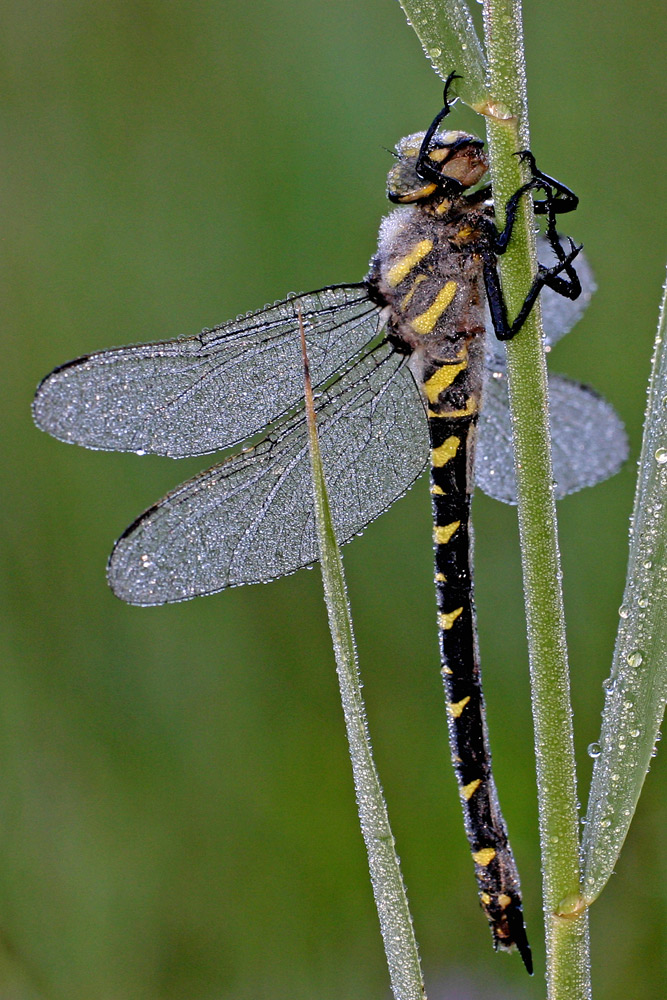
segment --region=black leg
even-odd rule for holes
[[[516,215],[521,197],[526,193],[535,188],[535,182],[531,180],[519,188],[508,200],[505,207],[505,224],[503,230],[499,232],[494,226],[495,234],[493,244],[493,250],[496,255],[500,255],[505,252],[510,241],[516,219]]]
[[[560,245],[556,232],[555,218],[556,214],[572,211],[578,206],[578,198],[569,188],[540,171],[537,167],[533,154],[528,150],[517,153],[522,162],[528,162],[532,175],[530,181],[521,186],[507,202],[505,208],[505,224],[503,230],[496,234],[494,248],[497,255],[504,253],[510,241],[520,200],[525,193],[532,190],[543,190],[546,196],[544,200],[534,200],[534,211],[538,214],[547,214],[549,218],[546,235],[557,257],[562,260]]]
[[[556,227],[556,214],[574,210],[578,203],[578,198],[569,188],[538,170],[533,154],[528,150],[518,154],[522,161],[528,163],[532,174],[530,181],[522,185],[507,202],[505,209],[505,225],[500,233],[490,219],[488,225],[489,246],[484,255],[483,272],[488,302],[495,333],[499,340],[510,340],[523,326],[541,289],[546,286],[562,296],[575,300],[581,293],[580,281],[572,264],[582,248],[569,239],[570,249],[568,253],[562,245]],[[515,319],[510,324],[497,268],[497,257],[505,252],[511,238],[521,197],[532,190],[543,190],[546,196],[544,200],[535,202],[535,211],[548,216],[545,236],[557,261],[551,268],[538,263],[538,271]]]
[[[434,119],[425,134],[423,139],[415,168],[417,175],[423,179],[430,181],[436,181],[441,180],[441,174],[428,160],[430,144],[441,122],[449,113],[451,109],[451,103],[448,97],[448,92],[453,80],[462,78],[453,71],[446,79],[443,95],[443,108]],[[435,178],[431,175],[435,173]]]
[[[486,201],[492,197],[492,189],[490,183],[472,193],[466,196],[466,204],[468,207],[472,207]]]
[[[545,232],[545,236],[557,260],[564,265],[563,270],[566,278],[558,277],[559,272],[553,269],[544,269],[544,284],[565,297],[575,300],[581,293],[581,286],[579,278],[568,257],[561,243],[560,237],[556,229],[556,216],[555,201],[552,201],[549,206],[547,227]],[[568,236],[568,241],[570,245],[570,254],[575,250],[575,244]]]
[[[577,299],[581,293],[581,286],[579,277],[571,262],[581,250],[582,246],[576,247],[572,240],[570,240],[570,255],[566,254],[556,233],[556,243],[558,250],[551,244],[559,261],[563,265],[562,270],[566,277],[560,277],[555,267],[550,269],[543,268],[543,284],[561,295],[572,300]],[[576,250],[573,258],[571,254]]]
[[[522,162],[528,162],[533,180],[541,182],[536,187],[541,187],[547,195],[547,199],[534,201],[534,210],[536,214],[561,214],[575,210],[579,201],[578,196],[564,184],[544,173],[537,168],[534,156],[530,150],[525,150],[516,154]]]
[[[483,273],[487,298],[494,330],[499,340],[509,340],[521,329],[529,314],[541,289],[546,286],[570,299],[576,299],[581,291],[578,277],[571,265],[582,248],[574,245],[571,240],[571,250],[569,254],[565,254],[561,246],[562,258],[551,269],[538,264],[538,272],[515,319],[510,323],[507,316],[507,310],[500,283],[497,267],[496,255],[490,252],[486,255],[483,265]],[[558,277],[561,272],[566,272],[569,280]]]
[[[560,271],[555,267],[549,269],[542,267],[544,284],[563,296],[574,300],[581,294],[581,287],[579,278],[568,257],[556,228],[556,216],[555,199],[549,203],[547,226],[545,232],[545,236],[556,258],[563,266],[562,271],[566,277],[559,277]],[[570,248],[570,255],[575,249],[575,243],[568,237]],[[581,251],[581,245],[577,251]]]
[[[485,259],[483,265],[483,273],[486,292],[491,318],[497,339],[501,341],[511,339],[512,334],[507,315],[507,311],[498,273],[495,258]]]

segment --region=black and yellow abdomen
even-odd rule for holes
[[[499,804],[491,767],[491,758],[486,728],[474,605],[472,530],[470,520],[473,464],[479,393],[469,393],[463,401],[456,377],[436,402],[429,399],[429,429],[431,448],[431,492],[434,523],[435,577],[442,679],[444,683],[451,751],[464,815],[465,827],[475,867],[481,904],[489,920],[496,948],[517,946],[530,972],[531,958],[523,921],[519,879]],[[439,369],[440,381],[446,381],[452,365]],[[432,375],[423,387],[428,399],[428,388],[436,376]]]
[[[481,901],[497,948],[518,948],[529,971],[533,966],[523,921],[519,881],[494,783],[486,728],[475,617],[470,510],[474,481],[474,449],[483,382],[485,328],[482,260],[475,251],[478,213],[440,218],[413,206],[397,210],[384,221],[372,273],[381,300],[387,303],[387,333],[397,349],[408,356],[408,364],[421,391],[428,421],[431,452],[431,494],[434,522],[435,574],[441,669],[445,692],[451,752]]]

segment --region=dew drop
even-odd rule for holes
[[[624,619],[624,620],[628,618],[630,614],[630,609],[626,605],[622,605],[619,609],[619,614],[620,618]]]
[[[658,464],[662,465],[667,464],[667,448],[661,447],[655,451],[654,456]]]
[[[629,731],[629,735],[633,738],[638,738],[640,734],[640,730],[638,729],[634,729]]]
[[[635,650],[627,655],[626,658],[628,665],[634,668],[638,667],[642,664],[643,660],[643,655],[639,650]]]
[[[588,755],[593,759],[597,759],[601,754],[601,748],[599,743],[596,742],[589,744],[587,749]]]
[[[638,598],[637,603],[640,608],[644,608],[648,607],[649,603],[649,599],[646,595],[642,595]]]
[[[432,59],[436,59],[441,56],[442,50],[438,47],[434,47],[428,50],[429,55]]]

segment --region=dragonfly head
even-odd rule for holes
[[[396,146],[397,161],[389,172],[387,184],[387,197],[393,202],[400,204],[439,201],[444,198],[453,200],[482,179],[488,168],[488,161],[481,140],[470,134],[459,131],[435,132],[425,145],[426,133],[416,133],[402,139]]]

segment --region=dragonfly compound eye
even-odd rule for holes
[[[443,178],[458,181],[464,189],[471,187],[481,180],[488,169],[488,161],[482,141],[471,135],[460,132],[449,132],[443,137],[445,141],[441,144],[437,135],[432,146],[427,155],[427,162],[437,169]]]
[[[438,132],[432,138],[427,151],[422,152],[422,145],[426,133],[416,133],[401,140],[396,147],[398,158],[388,175],[387,190],[389,199],[396,203],[406,203],[423,202],[438,194],[457,194],[477,183],[487,171],[488,163],[482,141],[465,132],[449,131],[444,133]],[[448,190],[448,181],[455,181],[455,191]]]

